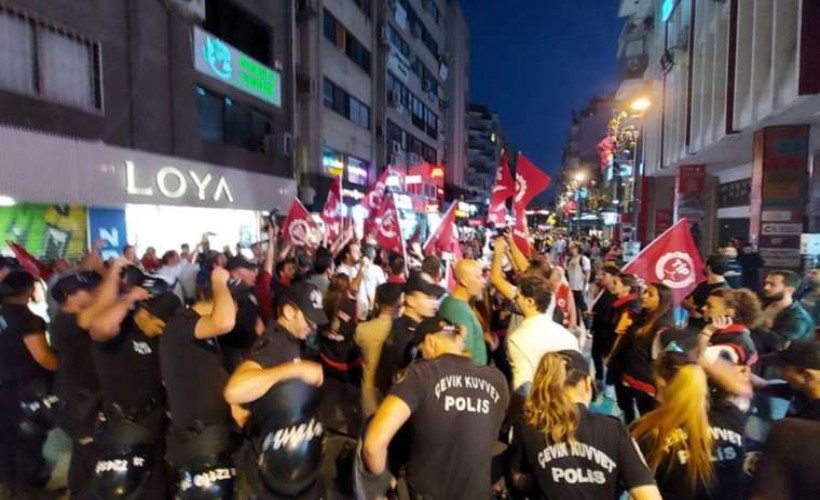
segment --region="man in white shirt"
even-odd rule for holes
[[[366,288],[363,284],[364,279],[369,269],[372,265],[370,261],[367,257],[362,256],[360,243],[352,242],[342,248],[336,259],[336,274],[346,274],[350,279],[350,291],[357,299],[357,314],[360,321],[366,320],[369,310],[369,303]]]
[[[387,279],[384,271],[381,266],[370,264],[364,270],[364,274],[362,282],[360,286],[364,288],[364,296],[366,299],[366,311],[360,311],[359,321],[362,322],[368,319],[370,313],[373,309],[376,303],[375,298],[376,290],[380,284],[386,283]],[[370,263],[374,262],[376,255],[376,247],[372,246],[367,246],[363,253]],[[364,316],[360,316],[362,312],[366,312]]]
[[[551,301],[550,283],[542,276],[525,276],[520,281],[513,305],[520,311],[524,318],[521,324],[507,339],[507,355],[512,371],[512,385],[515,392],[522,396],[528,394],[541,357],[546,353],[567,350],[579,351],[578,340],[569,330],[554,322],[551,316],[546,313]]]
[[[585,295],[590,280],[591,270],[591,264],[589,258],[582,254],[580,247],[577,243],[569,247],[570,257],[567,266],[569,284],[573,294],[577,311],[577,318],[582,319],[587,311]],[[587,320],[584,320],[585,325]]]

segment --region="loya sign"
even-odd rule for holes
[[[229,186],[224,176],[220,175],[216,179],[212,173],[201,174],[189,169],[185,170],[170,166],[161,166],[150,180],[139,179],[136,166],[133,161],[125,161],[125,187],[127,194],[134,196],[154,197],[158,194],[172,200],[179,200],[193,195],[200,201],[207,201],[220,202],[224,200],[232,204],[234,199]]]

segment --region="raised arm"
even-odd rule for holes
[[[89,329],[92,320],[103,310],[115,303],[119,292],[120,276],[123,267],[129,263],[123,259],[117,259],[112,263],[105,276],[102,283],[98,288],[94,302],[84,311],[77,316],[77,324],[83,329]]]
[[[228,404],[246,404],[257,400],[264,396],[273,385],[285,380],[299,378],[311,385],[321,386],[323,381],[322,366],[316,363],[307,361],[296,360],[292,363],[281,364],[270,368],[264,368],[255,361],[246,361],[241,363],[229,380],[225,387],[223,395]]]
[[[128,313],[138,301],[145,300],[150,298],[150,294],[142,288],[136,287],[122,298],[100,311],[91,321],[89,328],[89,332],[92,339],[98,342],[105,342],[115,337],[119,334],[121,325]]]
[[[503,296],[509,300],[513,300],[515,296],[515,290],[512,284],[506,280],[502,267],[502,262],[506,251],[507,243],[505,238],[500,237],[495,240],[495,245],[492,262],[490,279],[491,283],[499,292]]]
[[[529,260],[518,247],[509,231],[505,236],[509,246],[512,259],[512,264],[519,273],[524,271],[528,268],[530,264]]]
[[[211,275],[211,282],[213,290],[213,309],[210,315],[201,317],[197,323],[195,329],[195,337],[198,339],[204,339],[222,335],[229,332],[234,328],[236,320],[236,308],[234,301],[228,288],[227,283],[230,277],[230,273],[225,268],[215,267]]]

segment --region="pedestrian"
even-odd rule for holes
[[[321,247],[316,251],[315,260],[312,265],[312,272],[307,281],[317,287],[323,295],[327,292],[330,283],[330,279],[334,272],[335,268],[332,254],[325,247]]]
[[[815,323],[811,316],[794,298],[794,294],[800,286],[800,278],[793,270],[773,270],[766,273],[763,290],[764,295],[770,302],[763,311],[763,326],[779,337],[781,348],[786,346],[788,342],[796,340],[804,340],[814,338]]]
[[[371,421],[363,441],[362,456],[367,472],[378,475],[387,473],[388,447],[398,431],[406,422],[410,422],[410,443],[406,479],[411,498],[466,499],[491,498],[491,462],[498,433],[507,410],[509,396],[506,381],[500,371],[493,367],[476,365],[464,352],[467,347],[465,329],[441,317],[435,317],[422,322],[417,332],[424,361],[414,363],[402,373]]]
[[[605,499],[615,498],[620,487],[627,488],[632,499],[645,500],[661,498],[653,477],[623,424],[615,419],[588,410],[593,394],[593,383],[587,362],[577,350],[546,353],[538,362],[531,395],[525,403],[522,421],[515,425],[510,462],[512,483],[520,493],[530,495],[536,494],[544,498],[574,498]],[[572,450],[594,450],[606,459],[590,460]]]
[[[724,277],[727,270],[727,263],[724,257],[717,255],[712,255],[706,261],[703,272],[706,276],[706,281],[700,283],[684,301],[682,306],[689,312],[689,325],[695,330],[699,330],[706,325],[703,313],[703,309],[712,291],[723,288],[727,288],[729,286]]]
[[[581,252],[581,248],[577,243],[570,247],[570,258],[567,264],[567,274],[570,288],[572,292],[575,304],[577,322],[576,324],[580,325],[582,321],[586,323],[584,319],[587,312],[587,306],[585,297],[592,269],[590,259]]]
[[[167,499],[167,481],[164,456],[164,434],[166,430],[166,414],[165,393],[160,371],[159,338],[166,324],[183,304],[173,292],[162,292],[153,297],[146,289],[136,286],[129,290],[115,303],[100,311],[90,324],[90,335],[94,341],[93,362],[100,379],[104,423],[98,431],[100,454],[97,461],[94,487],[97,498],[113,498],[118,495],[138,495],[154,499]],[[117,463],[127,463],[126,469],[110,466]]]
[[[236,291],[234,295],[237,300],[237,310],[235,323],[233,329],[226,334],[217,337],[226,371],[230,373],[238,366],[245,357],[258,336],[264,331],[264,324],[260,315],[260,301],[255,292],[256,282],[260,275],[259,266],[256,262],[250,261],[240,253],[227,261],[226,269],[230,274],[232,285]],[[264,300],[271,301],[268,293]],[[266,279],[268,290],[270,285],[270,280]]]
[[[365,416],[373,415],[385,396],[376,385],[376,370],[379,365],[383,347],[391,330],[394,319],[397,315],[401,304],[402,288],[398,284],[386,283],[379,286],[376,291],[376,316],[369,321],[357,325],[354,338],[362,353],[363,366],[361,386],[362,394],[362,409]]]
[[[442,301],[440,308],[441,316],[456,324],[463,326],[467,332],[467,347],[474,362],[479,365],[486,365],[488,360],[487,350],[485,344],[484,331],[476,314],[470,305],[470,301],[474,298],[481,296],[486,285],[480,264],[476,261],[467,259],[457,262],[455,267],[456,289]]]
[[[726,270],[724,277],[729,286],[736,289],[743,287],[744,280],[743,277],[743,267],[738,260],[738,250],[734,246],[728,245],[720,250],[720,254],[726,259]]]
[[[162,264],[160,260],[157,255],[156,249],[153,247],[148,247],[146,251],[140,261],[143,270],[149,273],[154,273],[160,268]]]
[[[637,278],[632,274],[620,272],[611,282],[609,290],[615,297],[611,306],[610,323],[607,328],[614,334],[612,346],[604,356],[603,360],[608,369],[607,374],[607,387],[605,391],[608,398],[615,399],[616,395],[615,391],[621,379],[622,375],[613,363],[614,359],[613,355],[617,353],[619,346],[628,330],[633,324],[640,310],[638,298],[640,292]]]
[[[160,339],[160,368],[166,390],[170,421],[166,439],[167,452],[166,459],[172,471],[174,496],[201,495],[206,491],[215,498],[230,498],[235,486],[236,473],[232,456],[234,449],[230,429],[233,411],[240,418],[240,409],[230,407],[221,396],[228,377],[216,337],[226,334],[234,329],[237,313],[235,303],[228,285],[230,274],[225,268],[211,265],[210,282],[201,286],[197,302],[190,308],[178,311],[166,324]],[[195,476],[208,477],[209,481],[194,481]]]
[[[388,273],[387,282],[400,284],[406,282],[407,278],[406,273],[406,260],[399,252],[391,251],[388,255],[387,261],[388,265]]]
[[[52,423],[38,422],[23,410],[32,405],[51,404],[51,400],[44,399],[53,395],[52,385],[54,372],[58,369],[58,359],[47,342],[45,320],[31,312],[28,307],[34,293],[36,279],[26,271],[12,271],[2,279],[2,301],[0,305],[0,488],[5,487],[14,498],[35,497],[47,478],[42,450]]]
[[[759,291],[761,284],[761,278],[760,271],[765,266],[765,262],[751,243],[746,242],[741,245],[738,260],[742,268],[743,283],[743,287],[755,291]]]
[[[318,470],[322,460],[323,428],[319,419],[320,387],[324,381],[322,365],[304,358],[304,341],[311,332],[329,322],[323,308],[321,292],[312,284],[303,282],[291,286],[283,294],[277,308],[275,320],[256,343],[249,357],[234,372],[224,389],[225,400],[232,405],[244,405],[250,409],[246,431],[249,438],[244,444],[239,454],[238,463],[242,476],[243,498],[298,498],[306,500],[323,498],[323,483],[318,478]]]
[[[328,290],[323,299],[323,307],[329,322],[323,327],[319,329],[319,348],[321,361],[328,376],[347,383],[359,386],[361,379],[361,354],[354,340],[354,336],[358,319],[358,313],[356,301],[350,290],[350,278],[345,274],[340,273],[335,275],[331,280]]]
[[[820,325],[820,267],[815,267],[806,271],[804,279],[804,285],[794,298],[799,301],[801,306],[807,311],[814,321],[816,332]]]
[[[650,469],[654,472],[659,489],[664,499],[682,499],[743,498],[745,484],[743,470],[744,459],[743,430],[745,419],[737,407],[717,400],[710,405],[710,392],[706,373],[703,368],[683,353],[669,351],[664,353],[654,362],[659,406],[633,423],[630,430],[645,456]]]
[[[549,279],[551,290],[553,297],[553,320],[573,332],[577,331],[578,323],[578,310],[575,306],[575,298],[567,281],[564,269],[558,266],[553,266],[549,272]]]
[[[598,274],[598,284],[602,291],[600,295],[592,306],[592,320],[591,324],[592,340],[591,354],[595,371],[596,387],[597,391],[603,391],[605,384],[605,366],[603,359],[611,349],[616,337],[612,323],[612,316],[613,310],[612,305],[616,298],[610,290],[613,280],[621,273],[617,267],[610,264],[605,264]],[[610,385],[614,384],[611,380]]]
[[[520,281],[514,304],[524,317],[522,325],[507,337],[507,354],[512,372],[512,387],[514,392],[523,397],[529,394],[535,372],[535,368],[544,353],[568,350],[579,350],[578,340],[572,333],[555,322],[546,312],[551,300],[549,284],[543,277],[529,276]]]
[[[370,264],[365,269],[362,285],[366,299],[366,310],[359,310],[358,313],[366,313],[358,317],[362,320],[367,319],[374,308],[375,302],[375,294],[377,287],[387,281],[387,277],[381,266],[375,264],[375,259],[377,256],[377,248],[371,245],[364,248],[363,253]]]

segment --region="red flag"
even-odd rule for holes
[[[454,231],[455,219],[455,213],[457,202],[453,202],[448,210],[445,214],[440,224],[434,233],[428,238],[423,247],[423,253],[426,255],[436,255],[440,256],[445,253],[452,253],[456,260],[461,260],[463,257],[460,244]]]
[[[12,241],[6,241],[7,244],[13,252],[17,260],[24,270],[30,274],[36,279],[41,280],[48,281],[53,271],[48,266],[29,253],[25,248]]]
[[[455,274],[454,267],[453,263],[448,261],[446,265],[446,287],[449,292],[454,292],[457,286],[457,282],[455,278]]]
[[[682,219],[649,244],[631,261],[623,267],[623,271],[634,274],[647,282],[657,282],[664,283],[672,289],[675,304],[679,305],[694,289],[698,284],[705,279],[702,272],[703,264],[685,219]]]
[[[520,251],[528,257],[532,256],[532,249],[525,211],[522,209],[515,212],[515,218],[512,229],[513,240]]]
[[[300,246],[317,247],[319,243],[316,237],[318,230],[308,211],[298,199],[294,198],[289,210],[288,214],[284,222],[282,231],[286,242],[290,243],[294,246]]]
[[[328,241],[333,242],[337,239],[342,232],[342,217],[341,213],[342,201],[342,182],[341,175],[333,179],[330,186],[327,198],[321,217],[324,222],[328,237]]]
[[[372,213],[380,209],[386,190],[388,177],[392,174],[392,168],[389,166],[383,170],[378,180],[373,186],[365,195],[361,202],[361,206]]]
[[[376,217],[379,221],[378,225],[374,233],[374,239],[379,247],[388,251],[395,250],[401,252],[404,256],[404,245],[401,233],[398,213],[395,204],[392,194],[385,197],[381,207]]]
[[[491,197],[488,215],[488,222],[492,224],[505,225],[507,213],[505,201],[515,194],[515,184],[510,172],[507,152],[505,150],[501,156]]]
[[[523,212],[534,197],[548,188],[551,182],[551,177],[544,172],[523,155],[519,153],[517,162],[515,196],[513,203],[513,208],[516,213]]]

